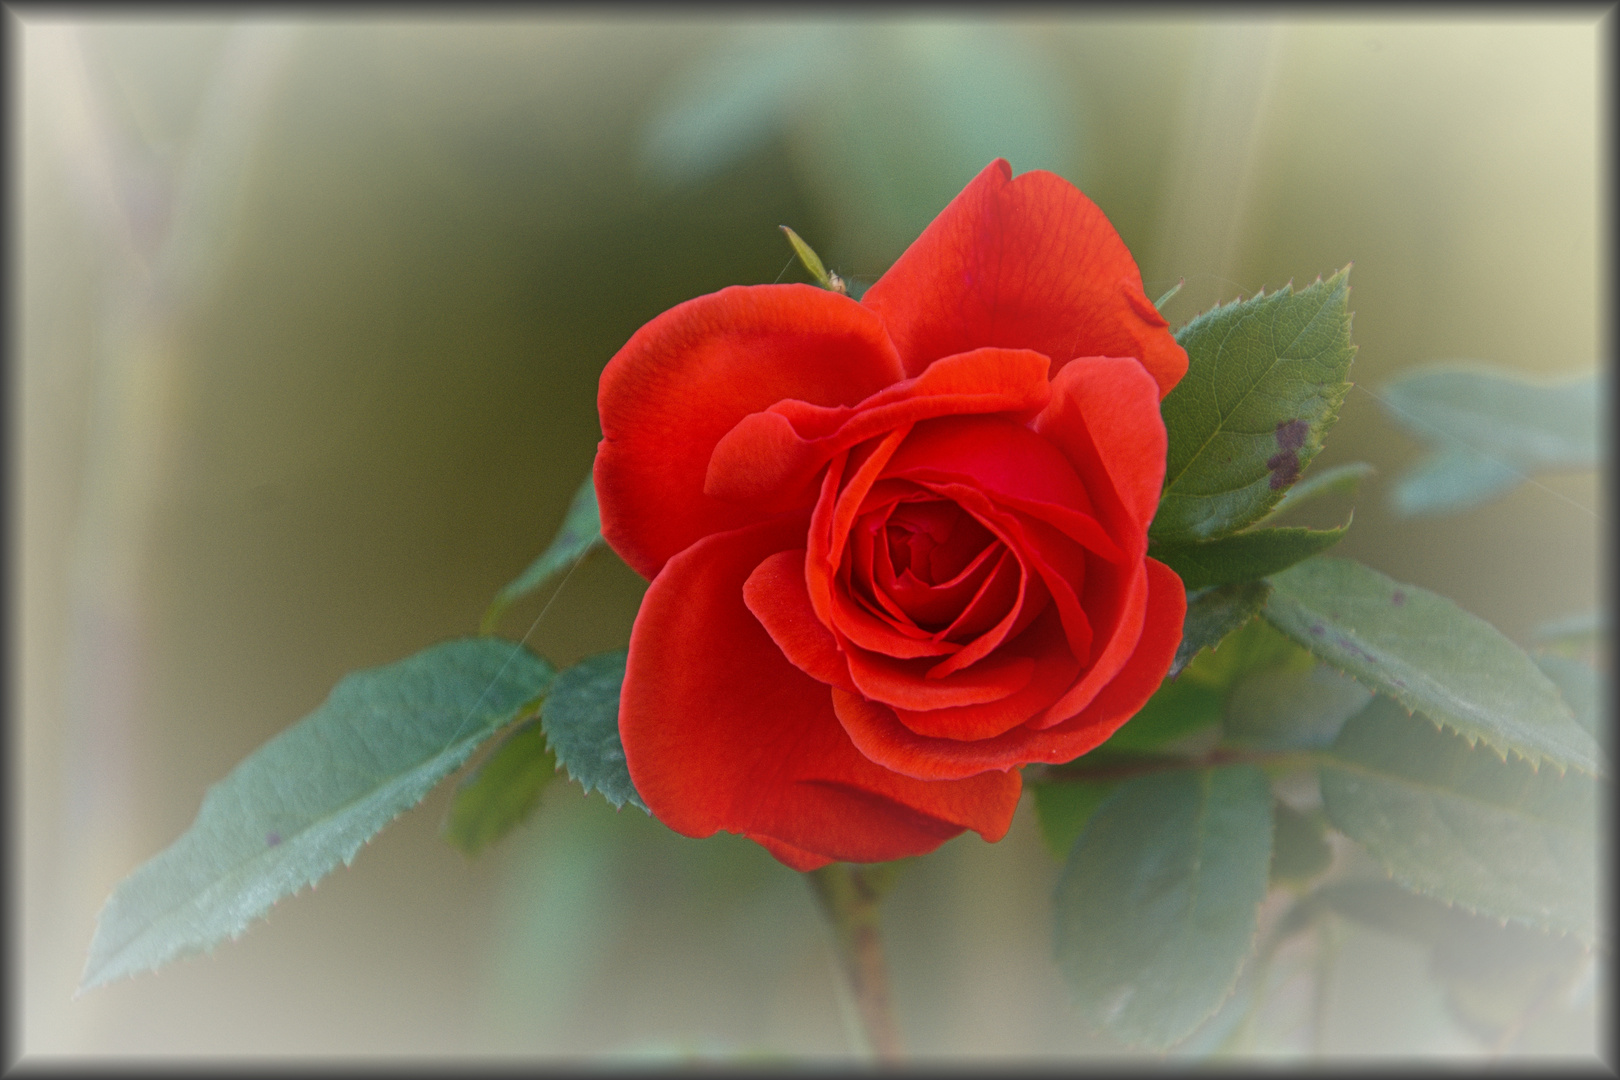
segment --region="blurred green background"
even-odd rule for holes
[[[559,781],[531,823],[471,864],[437,836],[449,786],[388,829],[347,867],[214,954],[73,999],[97,909],[116,882],[188,826],[208,783],[319,702],[340,676],[473,631],[486,602],[543,547],[594,455],[596,378],[633,330],[675,302],[731,284],[803,279],[776,226],[789,223],[842,275],[868,284],[991,157],[1062,172],[1102,206],[1138,258],[1150,297],[1186,279],[1165,313],[1177,326],[1209,305],[1354,264],[1354,388],[1316,468],[1362,459],[1376,464],[1340,553],[1454,598],[1522,643],[1540,621],[1599,608],[1604,487],[1595,472],[1546,477],[1463,515],[1405,520],[1389,511],[1385,489],[1422,449],[1385,418],[1370,391],[1412,364],[1465,357],[1543,376],[1592,372],[1606,345],[1600,124],[1610,29],[1590,11],[1560,19],[1107,19],[1059,13],[994,23],[914,16],[826,23],[716,17],[355,18],[345,22],[125,20],[8,8],[15,63],[12,609],[17,1032],[27,1055],[406,1054],[845,1055],[851,1047],[824,935],[804,884],[754,846],[727,836],[692,842]],[[1057,871],[1026,805],[1002,844],[965,837],[909,867],[886,910],[901,1028],[917,1054],[1010,1057],[1119,1052],[1075,1021],[1050,954],[1050,896]],[[1415,946],[1348,927],[1325,1044],[1330,1054],[1479,1052],[1444,1013]],[[625,642],[644,583],[605,552],[569,579],[528,640],[559,664]],[[1521,1049],[1590,1053],[1592,1032],[1551,1027],[1526,1031]],[[535,597],[507,618],[517,638],[545,602]]]

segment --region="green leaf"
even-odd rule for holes
[[[647,813],[647,808],[631,782],[618,729],[619,699],[627,656],[625,649],[590,656],[558,675],[542,707],[541,715],[546,737],[558,761],[587,792],[597,789],[617,808],[628,802]]]
[[[1599,643],[1607,633],[1607,615],[1600,610],[1556,618],[1542,623],[1532,631],[1531,641],[1551,647],[1583,647]]]
[[[1190,357],[1187,373],[1161,404],[1169,438],[1165,488],[1149,535],[1161,545],[1218,539],[1255,523],[1274,507],[1315,457],[1349,386],[1345,379],[1354,351],[1349,339],[1348,266],[1324,282],[1320,280],[1296,294],[1287,286],[1278,292],[1220,306],[1195,318],[1175,335]]]
[[[1269,882],[1291,886],[1302,886],[1325,872],[1332,860],[1332,851],[1325,837],[1326,818],[1320,809],[1310,812],[1300,812],[1278,799],[1274,805],[1273,849],[1269,873]]]
[[[499,592],[483,617],[480,632],[486,634],[492,633],[500,618],[512,603],[542,586],[556,574],[569,570],[589,551],[602,543],[599,512],[592,478],[588,475],[575,493],[562,524],[552,542],[520,575]]]
[[[1136,715],[1115,732],[1094,754],[1105,748],[1109,751],[1155,751],[1192,733],[1219,723],[1222,712],[1222,693],[1194,680],[1165,681]]]
[[[834,285],[835,278],[829,274],[819,256],[796,232],[784,224],[780,229],[786,236],[791,246],[801,263],[821,287],[843,293],[842,282],[838,281],[838,287]]]
[[[1059,859],[1066,859],[1085,825],[1105,799],[1118,785],[1114,782],[1093,782],[1074,781],[1033,786],[1035,807],[1044,843],[1053,856]]]
[[[1509,491],[1534,473],[1551,469],[1596,468],[1602,458],[1602,380],[1598,374],[1556,382],[1528,379],[1514,372],[1481,365],[1443,365],[1410,372],[1381,388],[1379,399],[1392,419],[1432,448],[1431,454],[1397,480],[1390,497],[1398,512],[1409,515],[1455,512],[1473,507]]]
[[[1348,521],[1344,526],[1323,530],[1296,527],[1264,528],[1237,533],[1214,540],[1150,546],[1149,554],[1167,565],[1181,577],[1184,585],[1189,590],[1254,581],[1287,568],[1336,544],[1350,527]]]
[[[1309,901],[1364,926],[1428,946],[1444,948],[1448,952],[1477,948],[1495,932],[1504,931],[1516,938],[1531,935],[1549,941],[1540,932],[1516,923],[1502,924],[1496,920],[1409,890],[1392,880],[1381,878],[1350,878],[1327,883],[1311,894]]]
[[[315,711],[253,753],[207,791],[195,822],[175,843],[124,879],[102,909],[80,988],[86,989],[159,966],[236,936],[278,900],[316,882],[339,864],[350,862],[362,844],[464,762],[484,739],[529,707],[551,678],[550,667],[516,643],[490,638],[447,641],[394,664],[347,675]]]
[[[1529,478],[1527,474],[1502,461],[1456,447],[1446,447],[1428,456],[1396,479],[1389,493],[1390,503],[1398,514],[1409,517],[1413,516],[1459,512],[1503,496]]]
[[[1582,728],[1591,733],[1606,754],[1610,751],[1608,725],[1602,708],[1603,680],[1595,668],[1584,661],[1552,653],[1539,653],[1534,658],[1535,663],[1557,687],[1563,699]]]
[[[1354,495],[1362,481],[1376,471],[1371,464],[1364,462],[1353,462],[1331,468],[1304,478],[1286,491],[1283,497],[1261,521],[1270,521],[1308,502],[1327,495],[1337,494]]]
[[[1185,1038],[1216,1010],[1233,987],[1254,943],[1259,906],[1265,897],[1272,836],[1272,796],[1264,775],[1256,767],[1244,765],[1211,770],[1157,773],[1123,783],[1087,822],[1063,871],[1057,888],[1055,936],[1058,962],[1082,1015],[1129,1043],[1164,1048]]]
[[[1422,894],[1412,892],[1393,880],[1367,877],[1328,882],[1312,893],[1306,902],[1372,929],[1430,946],[1473,928],[1495,925],[1493,921]]]
[[[1432,592],[1395,581],[1353,561],[1319,556],[1272,577],[1273,591],[1262,614],[1270,623],[1327,662],[1473,740],[1481,740],[1501,753],[1513,752],[1533,762],[1595,773],[1603,770],[1602,755],[1591,734],[1578,725],[1553,684],[1521,650],[1493,627]]]
[[[1394,701],[1380,697],[1346,724],[1320,771],[1324,803],[1332,824],[1375,855],[1398,881],[1417,891],[1477,912],[1593,939],[1596,933],[1597,781],[1583,774],[1536,770],[1526,761],[1504,760],[1489,749],[1442,730],[1421,715],[1410,716]]]
[[[1185,279],[1181,279],[1173,286],[1159,297],[1154,303],[1155,309],[1162,312],[1164,308],[1181,290],[1185,283]]]
[[[468,856],[474,856],[526,819],[538,804],[541,793],[558,768],[554,757],[548,750],[538,716],[514,728],[474,772],[459,783],[443,828],[443,836]]]
[[[1166,677],[1174,680],[1201,651],[1215,646],[1230,634],[1251,621],[1261,610],[1270,592],[1270,585],[1262,580],[1213,588],[1189,596],[1182,638]]]
[[[1250,673],[1263,669],[1282,668],[1305,671],[1317,663],[1311,654],[1262,619],[1256,619],[1242,625],[1209,650],[1198,654],[1186,668],[1181,681],[1192,681],[1225,692]]]
[[[1326,747],[1333,742],[1345,722],[1368,704],[1374,693],[1350,676],[1343,675],[1320,663],[1306,668],[1271,668],[1252,672],[1240,680],[1227,695],[1222,719],[1228,743],[1260,749],[1297,749]]]
[[[1377,879],[1353,879],[1325,885],[1309,899],[1333,912],[1385,933],[1404,937],[1430,948],[1430,970],[1444,990],[1448,1007],[1464,1026],[1486,1042],[1496,1043],[1532,1009],[1570,982],[1588,953],[1574,936],[1555,937],[1517,923],[1501,923],[1405,890],[1393,881]]]

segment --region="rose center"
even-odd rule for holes
[[[844,566],[846,587],[873,615],[908,634],[958,642],[968,641],[996,623],[1016,600],[1021,573],[1018,562],[994,533],[957,503],[930,494],[918,493],[874,506],[856,522],[851,534],[850,560]]]
[[[995,538],[984,526],[954,503],[942,500],[900,503],[889,517],[884,529],[891,565],[898,576],[910,575],[918,582],[929,585],[943,584],[957,577]]]

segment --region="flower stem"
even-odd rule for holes
[[[861,1028],[871,1052],[881,1062],[892,1063],[900,1061],[901,1049],[898,1027],[894,1016],[879,927],[879,903],[895,877],[894,864],[861,865],[835,862],[806,875],[835,935],[841,968],[852,992]]]

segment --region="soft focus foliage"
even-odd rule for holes
[[[1057,889],[1055,935],[1058,960],[1073,987],[1077,1006],[1089,1022],[1112,1029],[1127,1043],[1166,1046],[1182,1041],[1215,1012],[1230,992],[1253,943],[1271,856],[1272,797],[1264,775],[1251,765],[1202,771],[1165,773],[1126,782],[1099,807],[1074,846]]]
[[[1590,774],[1604,771],[1605,766],[1592,736],[1577,723],[1556,689],[1523,651],[1489,625],[1429,591],[1401,584],[1349,560],[1318,558],[1275,577],[1265,610],[1266,618],[1300,644],[1411,709],[1419,709],[1471,740],[1480,739],[1503,755],[1510,752],[1535,764],[1546,762],[1558,770],[1573,768]]]
[[[1403,884],[1464,908],[1590,941],[1596,936],[1597,868],[1590,856],[1596,844],[1597,792],[1594,779],[1498,756],[1490,747],[1447,733],[1421,715],[1409,716],[1392,699],[1380,698],[1345,725],[1323,770],[1323,798],[1330,819],[1345,834],[1365,845]]]
[[[318,881],[338,865],[349,863],[367,840],[459,766],[491,734],[531,708],[553,678],[551,666],[512,642],[486,637],[448,642],[386,667],[346,676],[322,706],[256,752],[208,791],[194,825],[170,847],[120,884],[101,914],[83,980],[85,988],[156,967],[238,935],[280,899]]]
[[[665,103],[648,119],[640,150],[649,169],[666,183],[688,185],[707,180],[771,146],[787,142],[839,222],[840,246],[863,260],[893,259],[987,161],[1004,156],[1020,168],[1066,171],[1085,158],[1083,110],[1076,107],[1074,85],[1029,31],[1014,26],[908,20],[797,24],[775,22],[728,30],[673,78]]]
[[[1434,450],[1398,480],[1390,495],[1398,511],[1406,516],[1467,510],[1500,496],[1534,475],[1554,470],[1581,470],[1599,467],[1606,442],[1604,408],[1608,396],[1602,374],[1554,383],[1528,380],[1510,371],[1476,365],[1427,367],[1409,372],[1380,388],[1380,400],[1393,420]]]

